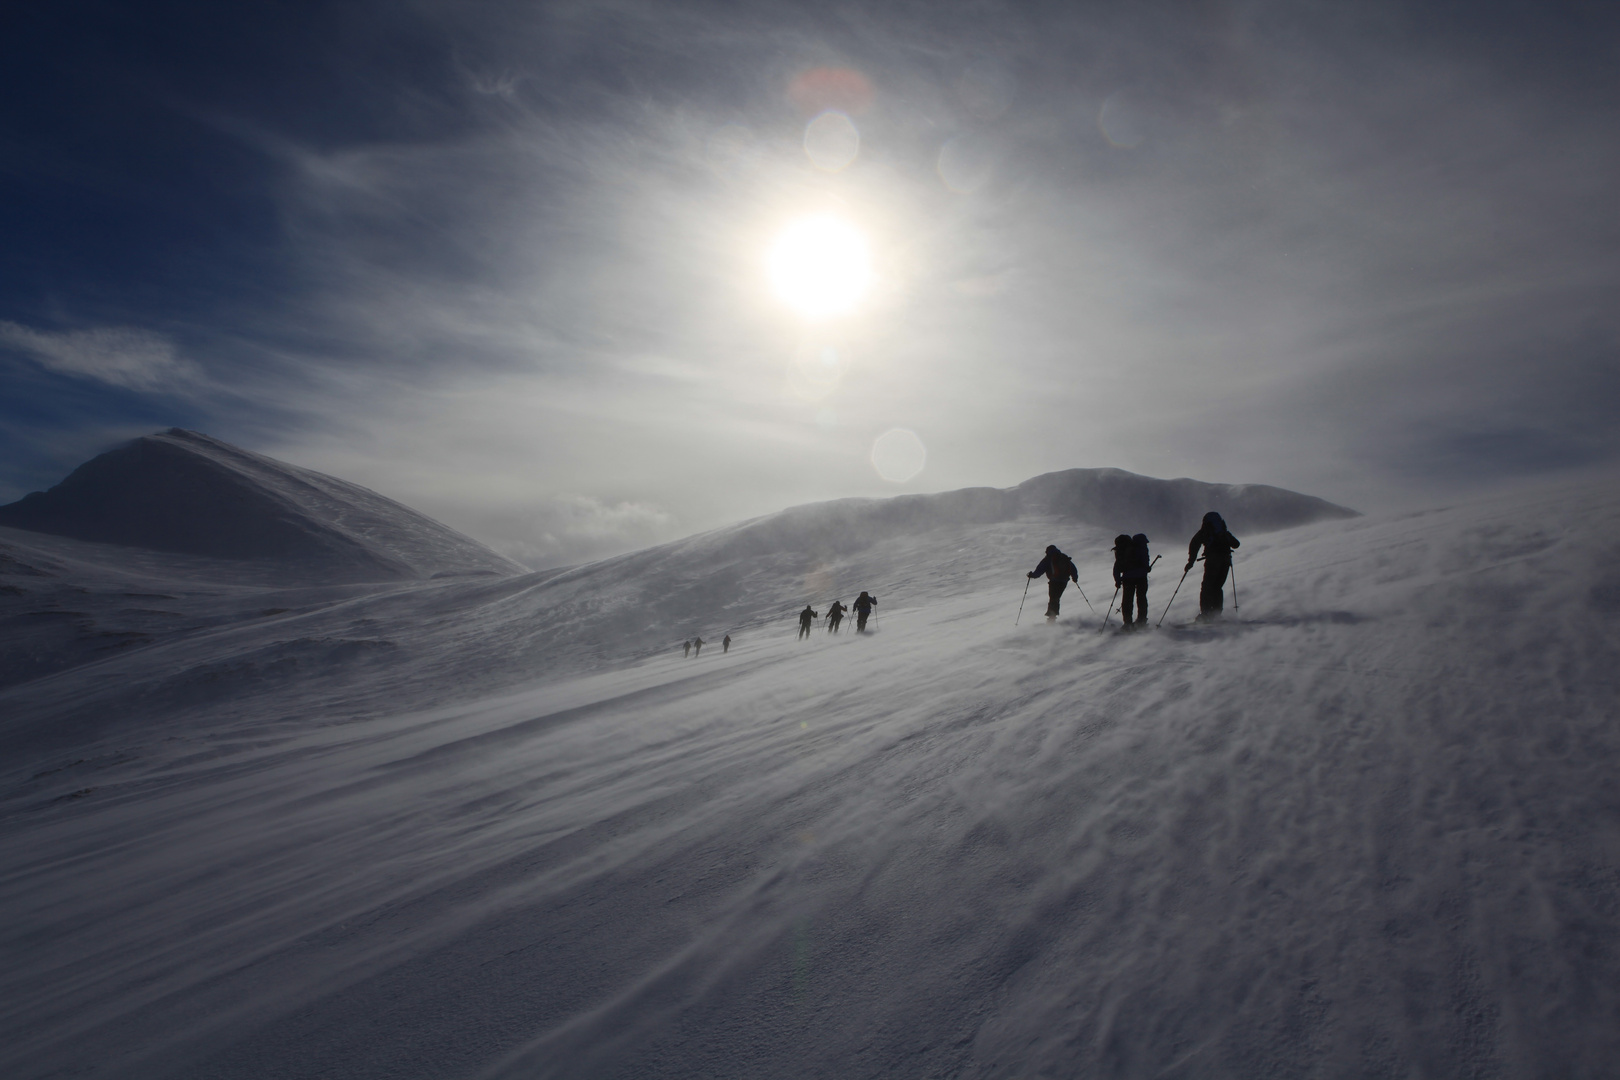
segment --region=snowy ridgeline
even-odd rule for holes
[[[177,428],[130,441],[87,462],[56,486],[0,508],[0,525],[86,541],[239,562],[251,560],[265,573],[304,583],[372,582],[436,577],[522,573],[524,568],[418,512],[354,484],[246,451],[200,433]],[[187,577],[204,569],[194,562]]]
[[[1104,634],[1072,589],[1060,622],[1012,624],[1026,571],[1048,541],[1071,551],[1100,610],[1114,525],[1082,522],[1047,504],[966,524],[883,529],[847,554],[747,555],[749,525],[562,575],[309,591],[282,613],[251,614],[265,584],[211,585],[161,602],[198,624],[127,652],[0,690],[7,767],[0,807],[0,1075],[144,1077],[1605,1076],[1620,1048],[1620,730],[1616,730],[1620,505],[1611,482],[1394,518],[1338,519],[1261,535],[1239,524],[1238,610],[1218,627],[1179,628],[1196,610],[1191,577],[1161,632]],[[794,640],[793,611],[867,588],[881,596],[876,633]],[[1186,535],[1162,535],[1149,603],[1155,619],[1176,583]],[[87,551],[7,531],[13,558],[66,561]],[[730,629],[738,644],[683,660],[680,638]]]

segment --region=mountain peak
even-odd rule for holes
[[[471,573],[510,574],[524,572],[517,564],[416,511],[362,487],[242,449],[200,432],[172,428],[122,444],[82,465],[56,486],[0,508],[0,525],[101,543],[236,560],[276,560],[307,580],[334,581],[398,580]]]

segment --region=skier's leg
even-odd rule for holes
[[[1224,594],[1223,587],[1230,570],[1230,564],[1219,564],[1206,573],[1206,581],[1213,579],[1211,584],[1213,611],[1218,613],[1224,610]]]
[[[1123,595],[1121,611],[1123,625],[1127,628],[1132,626],[1136,585],[1134,581],[1128,579],[1123,582]]]
[[[1067,584],[1067,579],[1058,579],[1051,582],[1049,586],[1049,605],[1046,614],[1049,619],[1056,618],[1060,612],[1060,600]]]

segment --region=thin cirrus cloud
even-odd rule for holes
[[[49,371],[77,378],[89,379],[124,389],[149,392],[170,392],[194,387],[201,376],[200,368],[181,357],[172,341],[157,333],[133,327],[109,327],[54,331],[36,329],[0,319],[0,346],[19,352]]]

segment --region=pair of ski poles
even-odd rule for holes
[[[1029,582],[1033,579],[1026,575],[1026,587],[1020,605],[1018,615],[1015,619],[1015,627],[1019,623],[1024,605],[1027,600],[1027,595],[1029,587]],[[1094,607],[1090,604],[1089,599],[1084,592],[1077,579],[1075,579],[1076,586],[1094,616]]]

